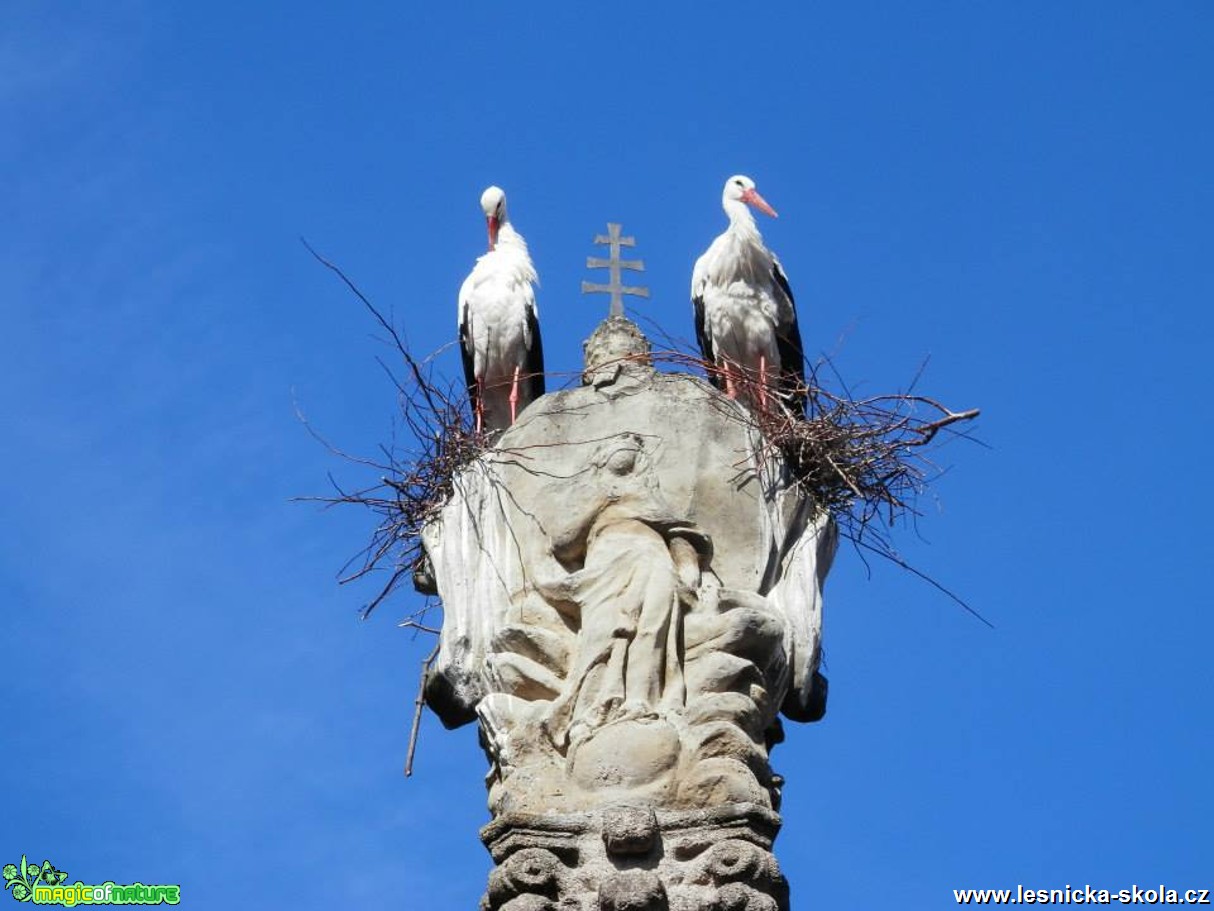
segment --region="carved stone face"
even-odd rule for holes
[[[655,461],[651,451],[661,441],[625,431],[592,441],[567,443],[559,454],[545,453],[549,460],[542,471],[560,474],[568,478],[562,485],[560,497],[546,497],[535,505],[533,514],[551,544],[551,551],[566,565],[581,560],[593,528],[615,515],[626,515],[663,522],[678,519],[663,494],[660,477],[652,471]]]
[[[635,469],[642,446],[641,438],[633,434],[622,439],[617,447],[612,449],[606,457],[603,466],[612,474],[619,476],[630,474]]]

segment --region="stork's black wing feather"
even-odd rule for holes
[[[696,336],[703,359],[706,363],[706,368],[709,381],[718,389],[725,389],[723,380],[715,368],[716,360],[715,350],[706,321],[704,301],[702,296],[694,296],[692,300]]]
[[[465,307],[463,318],[458,328],[462,363],[466,382],[466,386],[473,413],[477,411],[478,389],[475,375],[472,333],[470,324],[471,318],[471,308]]]
[[[789,319],[776,326],[777,346],[780,359],[780,370],[789,408],[797,414],[804,414],[806,398],[803,388],[805,383],[804,356],[795,303],[789,283],[778,261],[773,263],[773,278],[787,297],[789,304]]]
[[[536,309],[532,307],[527,307],[527,332],[531,340],[531,344],[526,354],[524,369],[527,375],[526,386],[526,402],[531,402],[545,394],[544,362],[542,344]]]

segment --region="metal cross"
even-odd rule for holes
[[[621,260],[620,255],[620,247],[634,247],[636,243],[635,237],[621,237],[621,225],[617,223],[608,223],[608,235],[595,235],[594,244],[608,245],[610,250],[610,259],[587,257],[587,269],[609,268],[609,284],[600,284],[583,281],[581,287],[582,293],[611,293],[610,316],[622,316],[624,311],[623,304],[623,294],[649,298],[649,291],[647,287],[622,285],[621,269],[644,271],[644,262],[640,260]]]

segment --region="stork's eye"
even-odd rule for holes
[[[743,181],[739,179],[734,181],[735,184],[740,187],[744,186]]]

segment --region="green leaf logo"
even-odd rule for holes
[[[67,878],[67,873],[58,869],[47,859],[41,865],[29,864],[26,856],[22,854],[20,866],[11,863],[3,866],[2,872],[5,890],[11,890],[13,899],[20,901],[32,901],[34,887],[40,882],[50,886],[60,886]]]
[[[49,861],[45,859],[39,871],[39,876],[44,884],[51,886],[56,886],[60,885],[66,880],[67,876],[66,872],[56,869]]]

